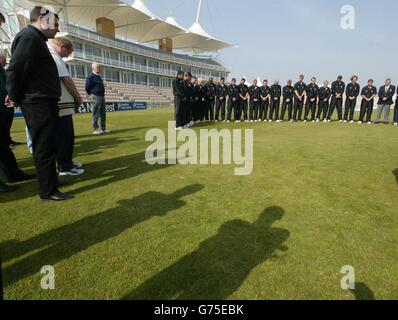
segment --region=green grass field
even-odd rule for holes
[[[68,178],[69,184],[61,190],[76,194],[75,200],[63,203],[43,203],[36,196],[36,182],[22,183],[18,192],[0,196],[0,248],[2,254],[6,299],[363,299],[398,299],[398,129],[391,126],[352,125],[336,123],[304,124],[217,124],[215,128],[255,128],[254,171],[251,176],[233,176],[234,165],[218,166],[147,165],[144,161],[145,150],[149,144],[144,138],[147,130],[156,127],[166,130],[168,120],[172,118],[172,110],[108,113],[110,135],[91,136],[89,115],[75,116],[76,138],[75,160],[86,164],[86,174],[76,178]],[[56,290],[46,291],[40,288],[41,268],[45,265],[54,265],[56,276]],[[354,266],[357,286],[353,291],[342,290],[340,269],[346,265]],[[16,148],[15,152],[22,169],[33,172],[33,162],[24,144]],[[23,121],[17,120],[14,127],[13,139],[25,142]]]

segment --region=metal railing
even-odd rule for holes
[[[205,69],[212,71],[216,71],[228,73],[231,72],[223,66],[218,64],[218,62],[214,64],[210,64],[203,62],[196,61],[192,59],[188,59],[176,56],[177,55],[163,53],[159,51],[147,49],[141,46],[121,40],[108,38],[92,31],[76,26],[70,24],[66,26],[67,33],[72,36],[75,36],[87,40],[111,47],[123,50],[139,55],[165,61],[188,66]],[[174,76],[174,70],[173,73]]]

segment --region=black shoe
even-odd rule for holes
[[[35,174],[28,174],[21,172],[15,176],[11,178],[9,182],[15,183],[17,182],[21,182],[33,180],[37,177],[36,176]]]
[[[46,198],[42,198],[43,201],[64,201],[69,200],[74,198],[74,196],[70,194],[58,192],[55,193],[55,194],[50,197]]]
[[[0,193],[5,193],[12,192],[18,189],[18,188],[14,186],[10,186],[5,184],[1,182],[0,183]]]

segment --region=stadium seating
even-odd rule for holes
[[[147,102],[162,103],[171,102],[173,97],[172,90],[169,88],[164,88],[152,86],[119,83],[107,82],[105,85],[106,92],[105,93],[107,101],[112,102]],[[75,77],[74,81],[78,90],[81,94],[84,102],[92,101],[85,91],[85,81],[81,79],[76,79]]]

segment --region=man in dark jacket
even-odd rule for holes
[[[311,80],[311,83],[307,85],[306,92],[307,100],[305,108],[304,122],[308,121],[309,112],[311,111],[311,122],[315,122],[316,113],[316,109],[318,100],[319,88],[317,84],[316,83],[316,79],[314,76]]]
[[[331,121],[335,109],[337,110],[338,118],[339,122],[342,122],[342,113],[343,95],[345,91],[345,83],[341,80],[344,78],[340,75],[341,76],[338,76],[337,80],[333,82],[331,88],[332,94],[332,98],[329,111],[328,113],[327,120],[329,122]]]
[[[31,13],[30,18],[32,24],[18,33],[15,38],[12,45],[12,58],[7,73],[7,90],[11,103],[21,106],[33,143],[33,152],[39,185],[40,198],[44,200],[59,201],[71,199],[73,196],[59,192],[56,168],[58,111],[58,102],[62,93],[57,68],[46,44],[47,40],[54,37],[59,30],[59,23],[58,16],[43,7],[34,7]]]
[[[359,124],[362,124],[364,120],[365,114],[367,115],[366,122],[371,125],[371,121],[374,105],[374,99],[377,95],[377,90],[375,86],[373,86],[374,80],[373,82],[373,78],[368,80],[368,85],[363,88],[361,94],[362,98],[361,105],[359,121]]]
[[[391,85],[391,79],[387,79],[385,82],[385,85],[380,88],[378,96],[379,96],[377,115],[375,123],[377,124],[380,123],[382,113],[383,113],[384,110],[384,120],[385,124],[389,124],[389,117],[391,106],[392,104],[393,106],[393,97],[395,93],[395,86]]]
[[[178,71],[176,78],[173,80],[172,85],[174,97],[175,118],[176,124],[176,128],[182,128],[183,124],[181,105],[181,104],[183,97],[183,82],[184,72],[182,71]]]
[[[233,121],[232,120],[232,114],[234,114],[234,119],[237,123],[237,116],[239,100],[239,89],[237,85],[236,84],[236,80],[234,77],[229,87],[228,88],[228,103],[227,122]]]
[[[358,83],[357,84],[358,79],[359,78],[355,75],[351,77],[351,83],[347,85],[346,90],[346,100],[345,105],[344,122],[347,122],[354,123],[354,116],[357,99],[360,93],[360,87]]]
[[[280,118],[281,121],[283,121],[285,117],[286,110],[288,110],[288,119],[291,123],[292,119],[293,103],[294,91],[295,91],[293,86],[292,85],[292,80],[288,80],[286,85],[283,89],[283,97],[282,110]]]
[[[331,90],[329,87],[329,83],[328,81],[324,81],[323,86],[319,88],[319,103],[317,115],[317,122],[321,121],[327,122],[327,118],[329,110],[329,103],[331,95]]]
[[[216,111],[215,120],[218,121],[220,120],[219,117],[221,111],[221,121],[225,121],[226,102],[228,93],[228,88],[225,83],[225,78],[220,78],[220,82],[217,86],[216,91]]]
[[[85,89],[88,95],[91,96],[93,103],[92,111],[93,115],[93,134],[98,135],[111,132],[106,129],[106,111],[105,92],[105,88],[103,80],[101,76],[101,72],[102,68],[100,64],[96,63],[92,63],[92,73],[87,77],[86,82]],[[98,122],[100,119],[101,129],[99,128]]]
[[[279,83],[281,83],[277,79],[274,84],[274,85],[271,86],[271,101],[269,122],[272,122],[275,114],[275,121],[280,122],[279,116],[280,102],[282,94],[282,89]]]

